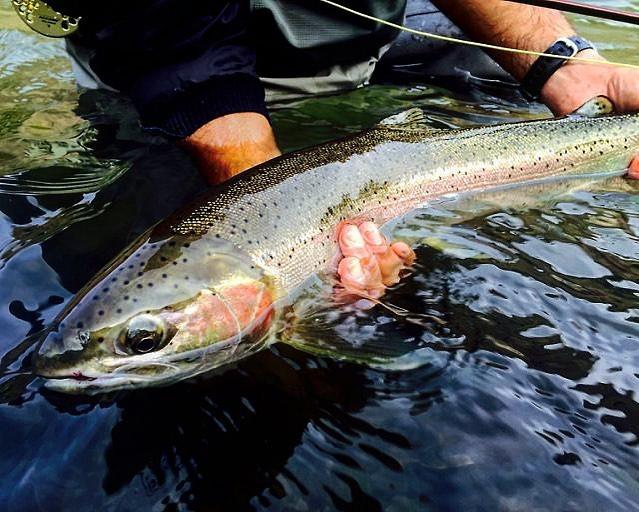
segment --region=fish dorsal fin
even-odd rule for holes
[[[418,108],[412,108],[386,118],[379,122],[377,126],[378,128],[425,134],[432,134],[434,135],[443,133],[449,130],[437,128],[432,126],[433,120],[427,117],[422,109]]]
[[[612,101],[607,97],[602,95],[591,99],[579,108],[573,112],[572,116],[583,117],[590,117],[590,118],[613,113],[615,112],[615,107]]]

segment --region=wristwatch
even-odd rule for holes
[[[588,49],[594,49],[593,44],[586,40],[576,35],[565,38],[561,38],[554,42],[544,53],[563,57],[567,58],[561,59],[541,56],[537,59],[521,82],[520,89],[524,97],[529,100],[538,100],[540,96],[542,88],[551,76],[568,61],[567,59],[574,56],[581,51]]]

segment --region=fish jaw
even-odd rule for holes
[[[206,289],[202,290],[196,299],[182,310],[157,313],[162,320],[176,329],[175,336],[164,349],[157,352],[126,357],[111,352],[109,348],[91,339],[78,350],[63,354],[55,347],[61,335],[54,330],[49,332],[35,358],[34,365],[36,374],[46,378],[45,387],[51,390],[64,393],[93,394],[105,393],[133,388],[153,386],[165,386],[228,365],[261,349],[268,343],[277,309],[273,299],[274,292],[261,281],[241,279],[227,284],[216,293]],[[179,346],[179,351],[166,350],[172,346]],[[53,355],[48,357],[46,346]]]

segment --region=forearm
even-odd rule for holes
[[[182,140],[180,144],[194,159],[205,178],[211,184],[220,183],[245,170],[280,155],[272,129],[267,119],[263,115],[252,112],[242,112],[219,117],[202,126],[191,135]]]
[[[565,17],[559,11],[519,4],[502,0],[434,0],[435,4],[470,37],[474,40],[506,47],[536,51],[544,51],[558,38],[573,35],[575,31]],[[536,58],[532,56],[495,51],[490,54],[501,66],[519,80],[523,78]]]

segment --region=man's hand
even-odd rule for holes
[[[574,30],[565,17],[559,11],[498,0],[434,0],[435,4],[470,36],[479,41],[512,48],[543,52],[557,39],[574,35]],[[639,71],[605,65],[569,61],[552,75],[542,90],[542,99],[555,115],[564,115],[572,112],[594,97],[604,95],[610,98],[619,112],[639,111]],[[491,56],[518,80],[522,80],[536,59],[535,56],[494,51]],[[593,50],[586,50],[579,53],[579,57],[605,60]]]
[[[506,47],[543,52],[557,39],[576,34],[569,22],[559,11],[498,0],[432,0],[436,5],[470,36],[477,40]],[[617,112],[639,112],[639,71],[602,64],[569,61],[551,76],[541,92],[541,98],[555,115],[565,115],[574,111],[596,96],[605,95],[613,102]],[[518,80],[522,80],[536,59],[534,56],[494,51],[491,56]],[[628,177],[639,179],[639,156],[629,166]],[[584,50],[577,56],[605,61],[593,50]]]
[[[616,112],[639,112],[639,70],[616,67],[604,64],[583,63],[578,61],[570,61],[555,72],[542,89],[542,99],[555,115],[565,115],[575,111],[588,101],[597,96],[606,96],[613,102]],[[632,179],[639,179],[639,154],[630,163],[628,169],[628,177]],[[594,59],[605,61],[593,50],[586,50],[579,53],[579,57]]]
[[[565,115],[573,112],[594,97],[602,95],[608,97],[613,103],[617,112],[639,112],[639,70],[616,67],[605,64],[598,64],[584,63],[577,61],[569,61],[552,75],[542,90],[542,99],[555,115]],[[583,50],[577,57],[605,61],[593,50]]]
[[[247,169],[271,159],[281,154],[277,146],[272,129],[268,121],[262,114],[247,112],[227,115],[214,119],[183,140],[181,144],[194,159],[205,178],[209,184],[218,184]]]
[[[341,283],[346,291],[359,296],[378,298],[383,295],[386,287],[399,282],[401,270],[410,267],[415,259],[415,254],[411,248],[403,242],[398,242],[391,244],[382,236],[376,225],[371,222],[364,222],[358,226],[351,224],[345,224],[339,232],[338,239],[341,252],[343,257],[338,266],[338,274]]]

